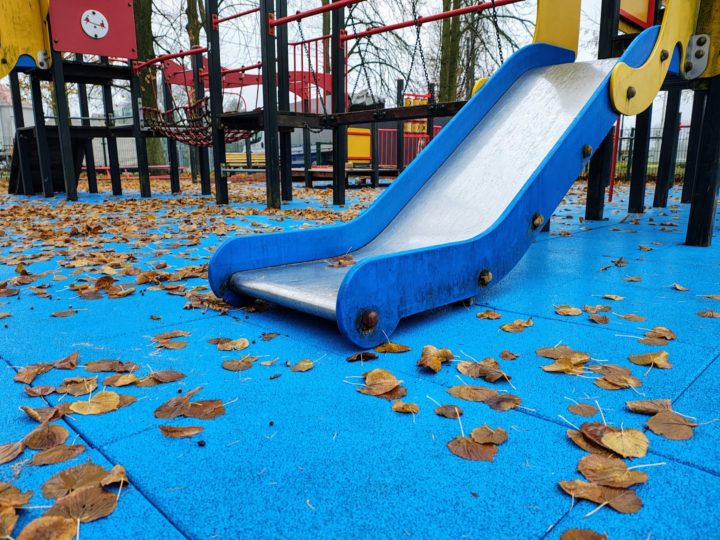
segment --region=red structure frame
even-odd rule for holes
[[[636,17],[625,10],[620,9],[620,18],[642,29],[646,29],[653,25],[657,6],[657,0],[648,0],[648,8],[646,17],[644,21]]]
[[[49,15],[52,31],[52,46],[55,51],[120,58],[133,60],[138,57],[133,5],[133,0],[51,0],[49,8]],[[101,13],[108,20],[108,33],[104,38],[96,39],[88,36],[82,28],[81,23],[84,12],[93,10]]]

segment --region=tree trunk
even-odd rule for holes
[[[202,2],[202,0],[187,0],[186,15],[188,20],[186,28],[189,40],[190,48],[199,46],[202,24],[198,7],[198,2]],[[197,182],[199,178],[199,171],[198,166],[199,158],[198,147],[189,147],[191,176],[193,182]],[[190,91],[194,94],[194,88]]]
[[[155,56],[153,44],[154,40],[152,29],[152,0],[135,0],[134,6],[138,51],[138,55],[141,60],[149,59]],[[157,108],[156,82],[156,69],[150,69],[140,73],[141,99],[144,107]],[[157,138],[147,138],[146,142],[149,165],[164,165],[165,159],[161,140]]]
[[[440,69],[438,95],[439,102],[446,102],[448,93],[448,76],[450,60],[451,38],[451,19],[444,19],[442,23],[440,50]],[[449,11],[452,0],[443,0],[443,11]]]
[[[447,101],[456,101],[458,92],[458,80],[460,61],[461,21],[461,17],[456,16],[451,19],[449,47],[447,90]],[[462,4],[462,0],[453,0],[452,9],[459,9]]]

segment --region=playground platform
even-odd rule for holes
[[[65,463],[37,468],[26,461],[36,453],[31,450],[0,468],[0,480],[35,493],[14,534],[52,504],[41,495],[41,487],[54,473],[90,460],[107,468],[120,463],[128,473],[130,485],[121,491],[116,511],[107,518],[81,525],[81,539],[132,538],[177,539],[374,538],[449,539],[472,538],[556,538],[572,527],[592,529],[613,539],[709,539],[720,526],[720,422],[711,422],[720,416],[720,319],[697,316],[704,311],[720,311],[720,302],[703,295],[720,295],[720,247],[696,248],[682,246],[688,211],[675,188],[667,209],[650,209],[642,216],[627,216],[627,190],[620,186],[603,222],[584,222],[584,184],[578,182],[555,213],[550,232],[542,234],[515,269],[473,306],[455,305],[404,320],[391,339],[412,349],[408,353],[379,355],[378,360],[350,363],[345,358],[357,352],[330,322],[277,307],[222,312],[187,306],[208,290],[201,269],[225,235],[256,234],[274,230],[316,226],[355,216],[371,203],[376,191],[361,188],[348,193],[348,207],[336,213],[329,190],[304,190],[282,211],[265,210],[262,186],[235,185],[232,199],[247,201],[218,208],[210,198],[83,195],[80,203],[0,196],[0,284],[26,273],[41,278],[14,287],[20,294],[0,298],[0,355],[0,445],[18,441],[38,425],[18,408],[57,405],[74,398],[66,396],[29,397],[14,378],[21,367],[79,353],[78,369],[41,374],[32,385],[59,385],[65,377],[95,376],[81,367],[94,360],[116,359],[138,363],[138,377],[160,370],[180,370],[185,379],[149,388],[109,388],[138,399],[127,407],[99,416],[70,415],[57,422],[71,432],[68,442],[87,446],[85,453]],[[567,410],[576,401],[598,406],[609,425],[643,429],[648,418],[625,410],[626,400],[670,398],[674,410],[697,419],[692,440],[671,441],[647,431],[649,453],[632,464],[647,465],[648,482],[635,488],[644,506],[634,515],[572,499],[558,488],[558,481],[581,479],[576,466],[584,453],[566,438],[567,428],[589,421]],[[560,344],[588,353],[599,366],[606,362],[627,367],[643,383],[639,388],[613,391],[600,389],[592,378],[544,372],[536,349]],[[458,360],[496,358],[511,380],[491,384],[460,375],[453,362],[434,375],[415,367],[424,345],[449,348]],[[483,424],[504,428],[509,435],[492,462],[465,461],[449,452],[448,441]],[[419,414],[392,412],[390,402],[356,392],[363,372],[383,367],[403,381],[407,402],[419,404]],[[199,400],[221,399],[226,414],[211,420],[157,420],[152,414],[162,403],[200,386]],[[519,395],[522,405],[506,413],[451,397],[447,389],[467,382]],[[81,289],[105,274],[136,290],[123,298],[81,294]],[[556,306],[611,305],[608,324],[556,314]],[[673,369],[651,369],[631,364],[627,356],[666,349]],[[669,327],[678,337],[661,348],[638,343],[648,328]],[[158,426],[202,426],[205,431],[189,439],[166,439]],[[175,330],[187,331],[184,348],[158,348],[152,337]],[[435,415],[434,400],[463,407],[462,423]],[[249,370],[238,372],[224,370],[221,363],[248,355],[260,357]],[[223,352],[207,340],[248,338],[247,350]],[[534,325],[517,334],[500,331],[500,325],[531,318]],[[183,270],[190,278],[154,283],[152,272],[175,274]],[[311,370],[297,373],[286,367],[305,358],[315,362]],[[489,308],[502,315],[500,320],[481,320],[475,316]],[[619,314],[647,317],[643,323],[624,320]],[[500,360],[500,351],[512,351],[516,360]],[[132,265],[141,275],[121,275]],[[51,316],[72,310],[71,316]]]

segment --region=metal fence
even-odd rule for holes
[[[632,167],[632,156],[634,149],[635,128],[624,129],[618,142],[618,151],[616,173],[616,180],[626,180],[630,178]],[[662,127],[652,128],[648,161],[648,178],[653,180],[657,177],[662,141]],[[680,126],[675,173],[675,179],[683,179],[688,151],[690,126]]]

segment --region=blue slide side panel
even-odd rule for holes
[[[240,301],[226,285],[234,272],[322,259],[342,255],[361,248],[377,236],[448,158],[520,76],[533,68],[572,62],[575,54],[570,51],[544,44],[526,46],[514,54],[433,140],[366,212],[352,222],[310,230],[284,232],[233,238],[223,243],[213,257],[209,266],[209,280],[214,294],[235,305]]]
[[[350,269],[340,289],[336,309],[338,327],[344,336],[361,348],[374,346],[391,335],[401,318],[478,295],[482,290],[478,283],[480,271],[487,269],[493,273],[493,284],[503,278],[517,263],[524,254],[535,236],[531,223],[536,211],[546,217],[550,216],[587,162],[582,153],[583,146],[588,144],[597,149],[617,118],[609,99],[609,75],[564,135],[527,183],[525,187],[489,231],[469,241],[364,259]],[[635,40],[621,60],[633,67],[640,67],[648,57],[656,41],[659,30],[656,26],[646,31]],[[372,334],[364,334],[359,327],[358,317],[365,309],[375,309],[380,315],[378,328]]]

